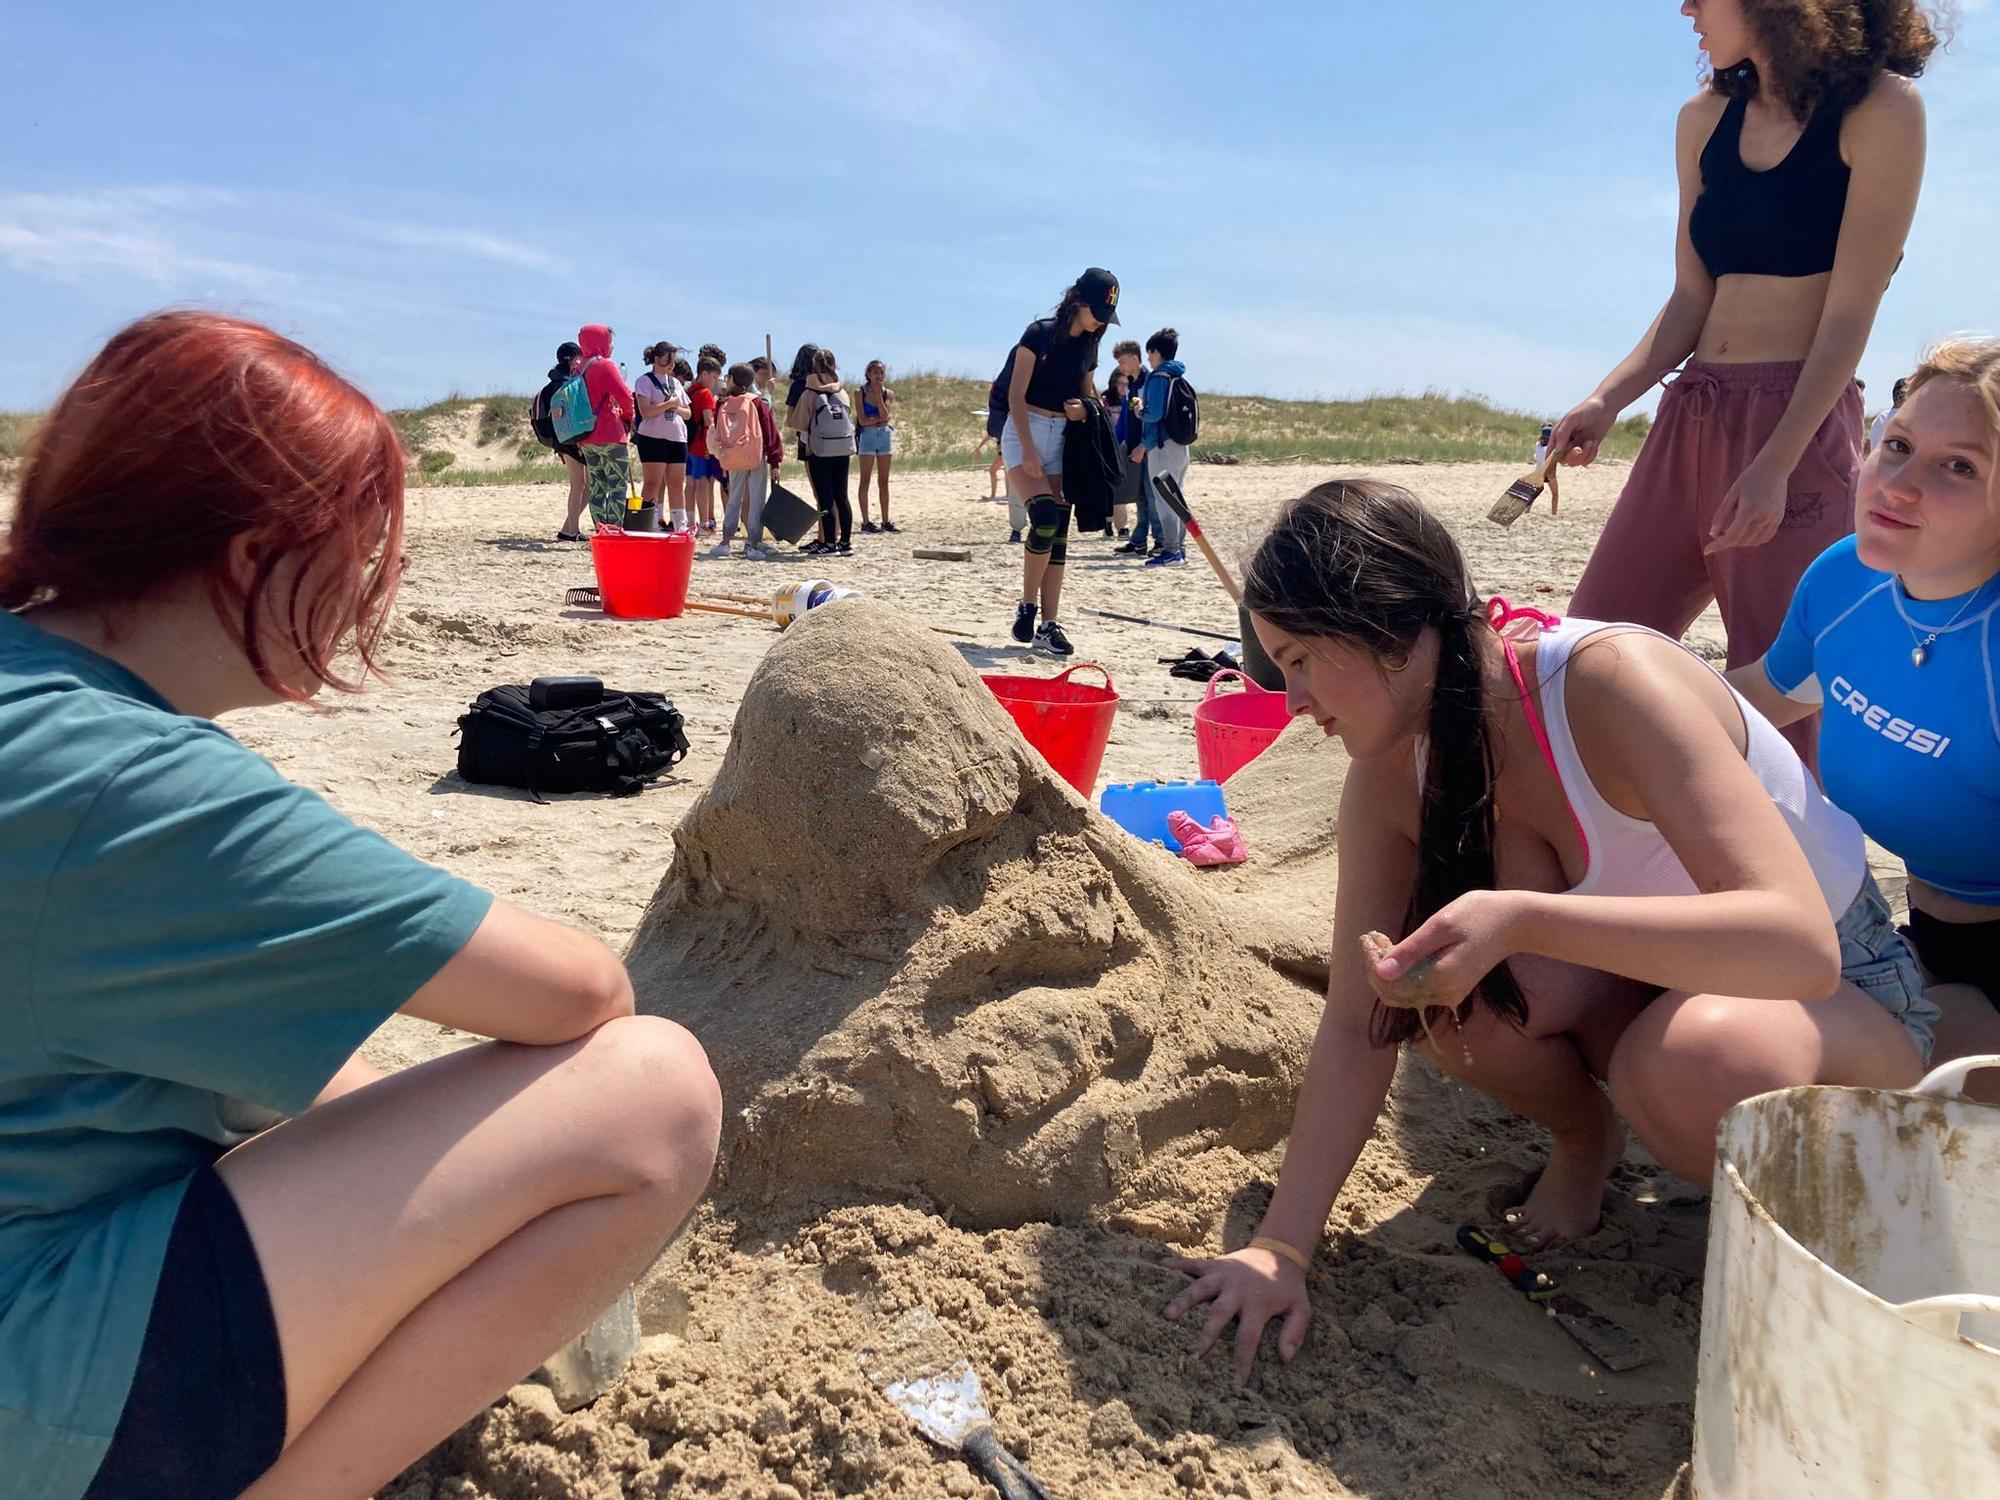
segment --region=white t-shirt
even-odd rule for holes
[[[681,382],[671,376],[661,377],[650,368],[639,376],[634,386],[635,394],[649,401],[686,401],[686,392]],[[639,421],[636,432],[650,438],[686,442],[687,434],[685,420],[677,414],[666,413]]]

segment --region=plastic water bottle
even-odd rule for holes
[[[1533,464],[1538,467],[1546,461],[1553,436],[1554,425],[1545,421],[1540,430],[1539,438],[1534,451]]]

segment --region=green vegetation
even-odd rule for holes
[[[1376,395],[1347,401],[1294,401],[1204,392],[1202,400],[1202,435],[1194,456],[1231,455],[1250,463],[1308,462],[1365,464],[1527,460],[1537,440],[1540,417],[1496,407],[1476,396],[1428,392],[1418,395]],[[390,414],[414,463],[411,479],[419,484],[470,485],[563,482],[565,474],[556,456],[536,442],[528,428],[528,397],[505,395],[469,397],[455,391],[439,402]],[[896,375],[898,469],[924,471],[982,466],[992,449],[974,453],[984,435],[985,381],[919,371]],[[483,469],[445,447],[441,421],[476,410],[472,438],[481,449],[498,445],[516,461],[505,467]],[[37,420],[36,415],[0,413],[0,463],[19,457]],[[1637,415],[1618,424],[1603,447],[1607,457],[1628,460],[1636,454],[1651,424]]]
[[[18,413],[0,413],[0,462],[15,460],[24,453],[39,419],[38,414]]]

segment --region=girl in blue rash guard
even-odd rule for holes
[[[1932,349],[1909,381],[1909,397],[1862,468],[1857,489],[1856,534],[1830,547],[1804,574],[1779,637],[1765,658],[1729,674],[1732,685],[1781,726],[1821,708],[1820,762],[1826,793],[1879,843],[1904,860],[1909,873],[1910,935],[1945,1015],[1937,1025],[1936,1061],[2000,1050],[2000,482],[2000,340],[1955,340]]]

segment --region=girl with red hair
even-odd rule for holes
[[[307,350],[261,326],[204,312],[146,317],[115,336],[50,411],[30,448],[0,560],[0,1191],[0,1448],[17,1491],[43,1497],[370,1494],[578,1331],[643,1271],[706,1186],[719,1130],[719,1093],[698,1044],[672,1022],[637,1016],[622,963],[595,939],[502,902],[364,831],[214,725],[225,711],[358,687],[372,671],[401,566],[404,455],[385,415]],[[496,1039],[384,1079],[355,1056],[362,1039],[396,1011]]]

